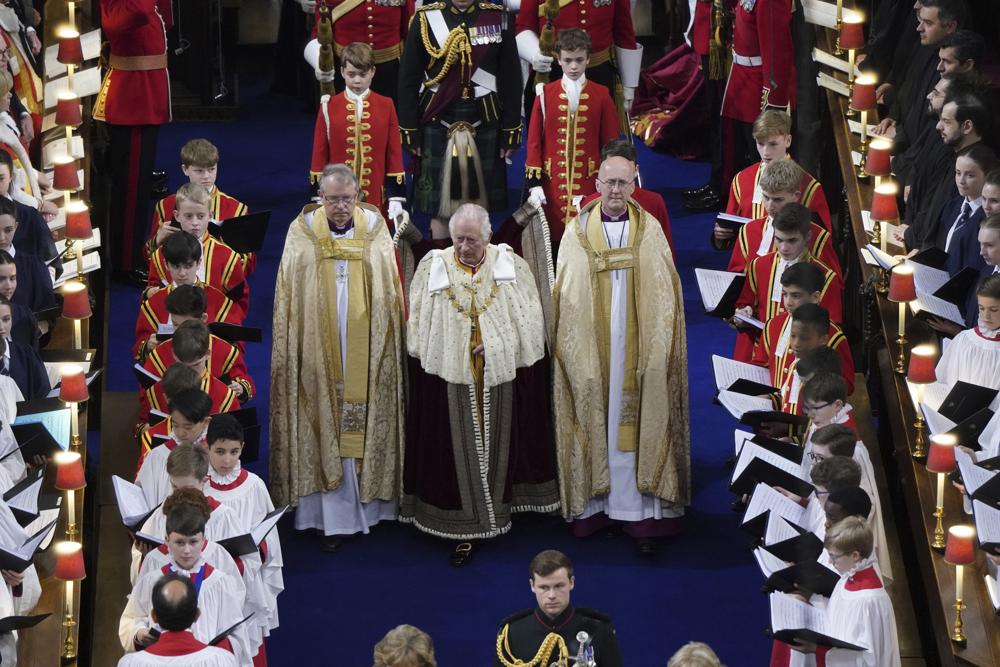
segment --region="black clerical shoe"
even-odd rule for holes
[[[338,535],[330,535],[321,537],[321,550],[328,553],[335,553],[340,550],[346,540],[345,540],[344,536]]]
[[[709,190],[704,194],[684,201],[685,208],[692,211],[717,211],[721,206],[721,199],[717,193],[713,190]]]
[[[659,551],[658,544],[653,538],[637,538],[635,544],[636,551],[637,555],[643,558],[653,558],[657,556]]]
[[[450,564],[454,567],[461,567],[465,565],[472,559],[474,552],[474,545],[470,542],[461,542],[456,545],[449,558]]]

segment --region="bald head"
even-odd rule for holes
[[[152,619],[165,630],[172,631],[182,631],[187,629],[197,620],[199,613],[197,605],[197,593],[190,579],[176,574],[167,574],[160,578],[154,586],[152,593]]]
[[[627,207],[627,202],[634,190],[636,174],[635,164],[622,156],[611,156],[602,162],[599,170],[597,182],[597,189],[601,197],[602,207],[605,213],[614,216],[623,214]]]

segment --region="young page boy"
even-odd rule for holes
[[[806,349],[800,349],[799,356],[790,365],[779,388],[781,400],[781,409],[792,414],[803,414],[801,395],[801,388],[814,376],[821,373],[834,373],[842,376],[842,368],[839,355],[832,349],[814,339],[812,344],[816,346]]]
[[[149,352],[161,342],[156,337],[161,325],[171,324],[175,328],[190,318],[207,323],[220,322],[238,325],[243,323],[244,316],[241,308],[216,288],[203,284],[176,284],[176,283],[156,291],[142,302],[136,324],[135,343],[133,347],[133,357],[140,361],[144,361]]]
[[[206,324],[199,320],[190,319],[177,326],[172,338],[158,345],[148,356],[143,367],[152,374],[160,375],[178,359],[201,359],[207,357],[208,372],[215,378],[224,383],[236,396],[240,403],[245,403],[253,397],[255,386],[248,372],[242,353],[239,348],[218,337],[211,334]]]
[[[153,447],[170,438],[171,426],[169,414],[165,412],[150,413],[147,422],[137,422],[136,433],[140,445],[137,469],[141,468],[144,458]],[[201,390],[201,377],[198,372],[182,364],[175,363],[167,369],[160,381],[164,396],[168,405],[173,396],[186,389],[194,389]]]
[[[752,132],[761,161],[742,170],[733,179],[725,212],[757,220],[765,215],[759,182],[762,168],[774,162],[789,159],[788,151],[792,142],[792,118],[782,110],[769,109],[762,112],[753,124]],[[817,213],[826,229],[832,229],[828,204],[821,186],[817,180],[802,170],[800,191],[801,195],[801,203]]]
[[[10,338],[12,323],[12,308],[7,300],[0,297],[0,371],[10,376],[16,383],[25,399],[30,400],[45,398],[51,389],[48,373],[38,353],[32,348]]]
[[[863,651],[810,646],[794,647],[776,641],[770,665],[786,665],[790,657],[790,651],[797,650],[815,652],[821,664],[855,667],[898,667],[901,663],[894,612],[873,555],[874,539],[871,530],[863,519],[853,516],[844,519],[830,528],[824,541],[827,556],[841,578],[827,603],[815,596],[810,602],[816,606],[824,607],[831,634],[845,638],[864,649]]]
[[[212,220],[221,221],[247,214],[247,207],[241,202],[219,190],[216,184],[218,174],[219,154],[217,147],[207,140],[199,138],[188,141],[181,149],[180,155],[182,172],[190,181],[205,188],[210,194],[209,212]],[[171,229],[163,230],[163,224],[175,218],[176,195],[169,195],[157,203],[154,212],[149,238],[143,250],[145,260],[150,261],[157,246],[161,244]],[[254,271],[254,258],[250,254],[246,270],[247,276]]]
[[[755,219],[741,226],[735,242],[727,271],[744,273],[750,257],[765,255],[775,249],[772,220],[786,204],[800,203],[803,171],[796,163],[790,160],[771,161],[760,172],[759,182],[765,217]],[[830,233],[820,225],[812,222],[809,248],[812,255],[841,275],[841,269]]]
[[[374,92],[370,88],[376,69],[373,51],[369,44],[355,42],[346,46],[339,56],[340,70],[347,86],[342,92],[322,99],[316,120],[310,172],[311,182],[317,183],[327,164],[346,163],[357,177],[364,202],[380,209],[391,229],[405,202],[405,176],[398,119],[392,99]]]
[[[248,312],[249,294],[241,256],[230,248],[207,233],[209,196],[206,190],[200,186],[188,183],[179,189],[175,217],[181,229],[173,232],[155,251],[150,262],[147,295],[151,293],[150,289],[175,284],[189,284],[195,280],[211,285],[237,301],[244,313]],[[175,279],[175,273],[182,274]]]
[[[566,222],[578,212],[572,201],[575,197],[587,195],[594,191],[596,175],[601,162],[600,148],[619,136],[619,121],[615,105],[606,87],[587,79],[586,72],[591,56],[591,38],[586,32],[577,28],[559,30],[554,47],[563,75],[561,79],[546,84],[534,101],[531,113],[527,146],[525,185],[528,189],[530,198],[543,205],[554,245],[561,238]]]
[[[211,413],[212,403],[208,395],[199,389],[186,389],[178,392],[171,397],[169,409],[169,436],[162,439],[162,444],[153,446],[142,462],[135,483],[142,489],[149,506],[155,506],[162,502],[172,491],[166,470],[166,462],[169,455],[178,445],[191,444],[203,445]]]
[[[162,567],[142,572],[131,592],[120,620],[119,639],[126,652],[138,651],[154,642],[158,634],[150,616],[152,587],[164,574],[177,574],[190,578],[198,590],[198,603],[200,614],[190,630],[198,641],[207,643],[242,619],[246,595],[246,590],[231,559],[225,570],[217,565],[229,555],[216,544],[205,540],[204,531],[210,512],[206,502],[201,508],[186,504],[175,508],[166,518],[166,562]],[[245,628],[240,626],[219,645],[231,650],[241,666],[253,665]],[[212,565],[204,555],[209,548],[221,552],[220,558],[212,558],[216,565]]]
[[[186,366],[195,371],[200,377],[199,388],[209,396],[212,404],[211,413],[215,414],[234,411],[239,409],[239,401],[235,393],[220,380],[211,375],[208,370],[208,363],[209,359],[207,354],[200,357],[186,357],[187,350],[175,350],[175,362],[167,370],[178,364]],[[139,416],[140,422],[148,422],[151,411],[165,413],[169,403],[164,384],[162,379],[140,393],[140,402]]]
[[[824,285],[819,301],[828,311],[832,320],[839,322],[842,317],[841,295],[842,291],[842,281],[833,270],[812,256],[809,246],[812,225],[808,209],[798,204],[787,204],[775,217],[773,221],[776,250],[765,255],[752,258],[747,267],[746,279],[741,293],[736,302],[737,311],[765,322],[784,310],[781,289],[780,278],[786,268],[800,262],[816,263],[824,271]],[[754,339],[746,325],[736,324],[739,331],[733,356],[735,360],[747,362],[752,359]]]
[[[208,481],[205,491],[207,496],[228,506],[255,526],[274,509],[268,489],[260,477],[241,466],[240,459],[244,443],[244,431],[238,420],[231,415],[218,415],[212,419],[207,434],[209,460]],[[283,562],[278,531],[274,529],[267,536],[261,545],[262,579],[267,591],[269,613],[260,615],[256,620],[264,636],[278,626],[277,598],[284,588],[282,570]]]

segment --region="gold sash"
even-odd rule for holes
[[[330,376],[334,378],[341,405],[335,407],[340,431],[339,448],[342,457],[363,459],[368,397],[370,318],[369,308],[370,288],[366,266],[365,253],[369,238],[368,220],[362,208],[356,207],[354,211],[354,238],[334,240],[331,236],[324,208],[315,209],[311,227],[316,243],[317,258],[321,263],[321,275],[324,283],[319,291],[324,295],[325,319],[330,325],[326,332],[316,332],[322,337]],[[348,264],[348,299],[346,368],[342,368],[336,283],[336,260],[346,260]]]
[[[595,300],[602,310],[598,319],[604,331],[604,343],[601,348],[609,350],[601,355],[604,377],[609,379],[612,283],[610,271],[625,270],[627,303],[626,344],[623,374],[622,403],[618,429],[618,451],[636,452],[639,399],[639,390],[637,374],[639,337],[636,311],[635,276],[637,265],[637,248],[634,240],[641,237],[640,217],[632,206],[628,206],[629,230],[627,245],[617,249],[610,249],[605,234],[601,217],[601,207],[599,203],[592,207],[587,218],[586,241],[595,254],[594,264],[600,300]]]
[[[360,6],[363,2],[363,0],[347,0],[332,8],[330,12],[330,20],[331,24],[334,23],[349,12]]]

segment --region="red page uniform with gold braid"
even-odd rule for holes
[[[242,297],[236,300],[242,311],[246,314],[249,303],[249,290],[247,289],[241,256],[223,243],[206,234],[202,242],[202,262],[204,274],[199,276],[204,282],[225,293],[229,292],[242,284],[244,285]],[[158,248],[150,261],[148,283],[151,288],[168,285],[173,282],[163,256],[162,248]]]
[[[176,286],[170,285],[157,291],[141,303],[135,330],[135,343],[133,347],[133,358],[143,361],[147,354],[147,343],[151,335],[157,333],[160,324],[167,324],[170,320],[170,314],[165,305],[166,297]],[[244,314],[240,307],[216,288],[205,284],[198,284],[206,293],[206,307],[207,323],[218,322],[239,325],[243,324]]]
[[[726,213],[754,219],[765,217],[766,213],[762,201],[755,201],[762,163],[758,162],[739,172],[732,180],[729,197],[725,211]],[[801,194],[800,203],[818,215],[827,230],[832,230],[828,203],[820,183],[808,173],[804,173],[800,187]]]

